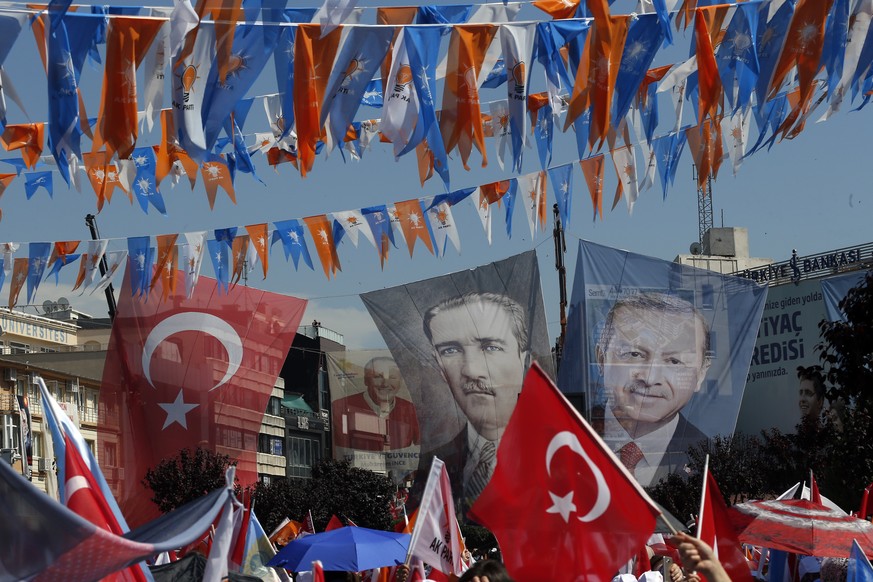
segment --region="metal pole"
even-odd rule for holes
[[[105,290],[105,294],[108,306],[108,313],[111,321],[114,321],[117,310],[117,306],[114,294],[114,290],[111,282]],[[92,240],[97,240],[100,238],[96,223],[96,217],[92,214],[88,214],[85,218],[86,224],[89,228]],[[105,276],[108,270],[108,264],[104,253],[101,259],[99,265],[101,276]]]
[[[556,364],[559,368],[562,355],[566,332],[567,323],[566,314],[567,301],[566,268],[564,262],[564,256],[566,252],[566,245],[564,233],[562,226],[558,204],[553,204],[554,223],[553,236],[555,247],[555,267],[558,273],[560,305],[560,334],[556,341],[555,348]]]

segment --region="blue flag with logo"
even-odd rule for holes
[[[219,292],[227,293],[229,289],[229,279],[230,275],[229,262],[229,258],[232,251],[224,242],[210,238],[207,242],[207,248],[212,264],[217,284],[217,288]]]
[[[504,201],[506,210],[505,219],[506,230],[508,238],[511,238],[512,234],[512,223],[515,204],[517,196],[518,182],[516,178],[510,178],[510,186],[507,192],[502,199]]]
[[[551,182],[557,201],[560,217],[566,229],[570,223],[572,195],[572,188],[573,168],[575,164],[571,163],[548,169],[549,182]]]
[[[441,24],[445,25],[460,24],[466,23],[469,18],[472,7],[469,3],[462,5],[439,5],[419,6],[416,18],[416,24]],[[443,34],[447,34],[450,29],[443,28]]]
[[[137,170],[132,187],[133,192],[143,212],[148,213],[148,205],[152,205],[163,215],[167,215],[165,204],[156,177],[156,156],[152,147],[140,147],[134,149],[131,157]]]
[[[552,151],[552,142],[554,127],[554,120],[551,105],[546,104],[537,111],[537,121],[534,127],[534,136],[541,165],[544,170],[548,168],[551,163]]]
[[[434,168],[440,176],[447,191],[450,189],[450,181],[448,163],[444,143],[437,119],[434,98],[434,90],[436,86],[436,71],[439,52],[441,29],[437,27],[406,27],[403,32],[410,67],[413,72],[413,81],[420,105],[419,118],[414,133],[427,139],[428,146],[434,157]],[[421,138],[410,140],[406,147],[400,152],[399,157],[413,150],[420,143]]]
[[[781,125],[787,114],[790,107],[787,98],[787,94],[783,92],[778,95],[771,100],[765,103],[763,107],[757,107],[753,110],[755,114],[756,119],[760,132],[756,142],[753,147],[746,151],[745,157],[750,156],[766,144],[771,148],[778,136],[777,130]],[[768,130],[773,132],[770,138],[765,141],[764,139],[768,132]]]
[[[795,0],[786,0],[771,19],[764,25],[758,27],[756,42],[758,54],[759,74],[756,84],[757,104],[758,109],[766,105],[771,81],[783,47],[785,37],[794,14],[796,4]],[[759,6],[759,19],[763,22],[771,5],[767,1]]]
[[[53,276],[57,286],[59,283],[59,272],[63,267],[73,263],[79,259],[81,255],[79,254],[69,254],[67,255],[59,256],[54,262],[50,271],[45,277],[44,281]]]
[[[147,297],[149,293],[153,267],[155,260],[155,255],[154,248],[150,246],[150,236],[143,236],[141,237],[128,237],[128,251],[130,259],[130,280],[132,296],[140,296]]]
[[[217,229],[214,232],[215,240],[219,242],[225,242],[228,247],[232,248],[234,238],[236,237],[237,231],[237,227],[227,227],[229,228]]]
[[[290,26],[284,26],[281,31],[273,55],[278,91],[281,98],[282,110],[281,120],[270,120],[272,124],[276,123],[281,131],[280,137],[285,137],[294,125],[293,87],[294,83],[294,53],[296,34],[296,27]]]
[[[243,26],[238,26],[233,41],[233,47],[226,78],[222,83],[216,61],[212,64],[206,84],[206,91],[202,105],[202,117],[206,149],[211,150],[223,126],[239,101],[243,99],[260,74],[270,57],[274,52],[282,30],[280,26],[260,23],[251,23]]]
[[[351,28],[341,50],[337,56],[327,84],[321,115],[322,125],[329,118],[329,129],[335,145],[341,146],[349,126],[360,106],[365,89],[370,81],[379,69],[387,53],[394,35],[394,27],[363,27],[357,26]]]
[[[296,270],[298,269],[301,256],[305,263],[310,269],[314,269],[311,257],[305,240],[304,231],[304,226],[296,219],[287,220],[274,222],[276,229],[273,233],[271,246],[278,240],[281,240],[285,254],[286,262],[290,256],[293,261]]]
[[[616,78],[613,114],[613,124],[617,126],[626,115],[654,58],[662,43],[664,36],[657,14],[642,14],[632,21],[629,27],[618,73]]]
[[[843,71],[850,19],[850,0],[835,0],[827,20],[821,63],[826,70],[828,83],[828,95],[833,95]]]
[[[548,22],[537,23],[537,37],[535,49],[537,59],[544,68],[548,80],[553,86],[561,88],[567,92],[572,92],[577,68],[573,68],[573,61],[578,68],[578,60],[581,56],[581,51],[584,45],[590,25],[588,21],[582,20],[560,20]],[[565,65],[559,49],[568,45],[575,50],[569,50],[570,62],[570,69]]]
[[[50,197],[53,197],[53,192],[52,171],[42,171],[40,172],[31,172],[25,174],[25,190],[27,199],[31,199],[32,197],[39,188],[44,188],[48,193]]]
[[[656,446],[665,453],[655,467],[636,467],[635,476],[641,486],[650,486],[671,473],[685,474],[688,448],[713,435],[730,435],[734,432],[767,296],[767,287],[749,280],[612,248],[580,240],[573,289],[569,308],[567,333],[558,380],[559,387],[572,400],[576,400],[613,452],[658,427],[667,427]]]
[[[736,83],[738,90],[735,100],[733,89],[725,91],[729,102],[735,111],[746,107],[750,102],[751,94],[757,82],[760,68],[758,60],[756,31],[758,27],[759,7],[757,1],[738,4],[735,13],[724,34],[724,39],[714,53],[723,86],[732,89]]]
[[[42,242],[29,243],[29,261],[27,279],[27,300],[28,304],[33,303],[33,299],[41,281],[46,268],[52,246],[52,243]]]
[[[360,209],[361,213],[367,221],[378,247],[383,239],[386,237],[392,246],[397,247],[390,221],[390,217],[386,205],[378,205]]]
[[[383,105],[383,85],[381,79],[372,79],[365,88],[361,98],[361,104],[376,108],[381,108]]]
[[[684,149],[687,138],[685,131],[680,132],[659,137],[652,141],[652,147],[654,152],[662,187],[663,194],[663,198],[666,199],[668,187],[674,184],[678,162]]]

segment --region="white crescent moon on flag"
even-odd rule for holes
[[[575,434],[569,431],[562,431],[554,436],[548,445],[545,457],[547,472],[551,476],[550,466],[553,456],[563,447],[567,447],[581,457],[589,467],[594,475],[597,486],[597,496],[594,505],[586,515],[576,518],[582,522],[590,522],[600,517],[608,508],[611,498],[611,492],[600,469],[590,458],[582,446]]]
[[[239,368],[242,360],[243,349],[240,337],[234,329],[224,320],[211,314],[200,312],[183,312],[168,317],[155,326],[149,334],[143,346],[142,363],[143,372],[150,385],[154,386],[151,378],[150,369],[151,359],[155,350],[159,344],[172,335],[185,331],[190,331],[206,333],[216,338],[224,347],[227,352],[228,360],[228,366],[223,378],[209,390],[211,392],[224,384],[235,375]]]

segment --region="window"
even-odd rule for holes
[[[8,351],[12,354],[25,354],[30,353],[30,345],[28,344],[18,342],[10,341],[9,346],[10,350]]]
[[[104,443],[103,457],[102,461],[105,466],[110,466],[114,467],[117,466],[117,462],[116,443]]]
[[[53,456],[53,452],[49,455],[44,449],[44,441],[42,433],[38,432],[32,432],[32,443],[33,449],[32,453],[34,457],[38,457]]]
[[[259,442],[258,451],[262,453],[283,456],[284,454],[284,445],[282,437],[263,434],[259,434]]]
[[[312,439],[296,437],[288,437],[288,445],[290,453],[288,457],[288,475],[294,477],[300,477],[307,478],[311,477],[311,470],[312,466],[320,461],[321,455],[320,442],[316,440]]]
[[[2,443],[2,448],[7,449],[17,449],[17,440],[18,430],[12,414],[4,414],[0,419],[0,429],[2,429],[2,439],[0,439]]]
[[[276,416],[280,416],[280,408],[281,400],[277,397],[271,397],[268,403],[267,413]]]

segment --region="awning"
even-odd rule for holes
[[[305,401],[302,395],[298,394],[284,398],[281,402],[281,405],[286,408],[292,410],[298,410],[311,413],[315,412],[311,408]]]

